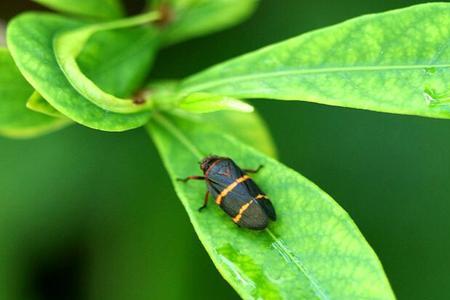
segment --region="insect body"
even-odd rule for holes
[[[215,198],[215,202],[230,216],[234,222],[240,226],[251,229],[260,230],[266,228],[270,219],[276,221],[276,214],[273,206],[271,202],[255,183],[246,173],[257,173],[261,167],[256,170],[241,170],[230,158],[214,156],[208,156],[201,161],[200,166],[205,176],[191,176],[178,180],[186,182],[191,179],[205,180],[207,187],[203,206],[199,210],[206,208],[210,193]]]

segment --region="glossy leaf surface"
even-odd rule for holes
[[[85,24],[68,18],[50,14],[34,13],[28,13],[16,17],[10,24],[8,28],[8,42],[14,59],[22,73],[38,92],[53,106],[62,113],[77,122],[92,128],[109,131],[121,131],[138,127],[146,123],[149,117],[149,112],[144,112],[129,114],[121,114],[108,111],[97,106],[76,91],[61,71],[54,55],[52,42],[56,33],[65,30],[73,29]],[[97,83],[97,77],[101,88],[111,93],[128,94],[146,75],[153,59],[156,48],[153,31],[148,29],[136,28],[127,30],[102,32],[89,41],[79,58],[80,68],[88,75],[90,79]],[[114,85],[120,79],[122,84]]]
[[[192,76],[185,81],[180,92],[184,95],[194,92],[207,92],[239,98],[263,98],[285,100],[298,100],[385,112],[441,118],[450,118],[450,49],[448,45],[450,41],[450,3],[430,3],[373,15],[359,17],[334,26],[307,33],[300,36],[259,50],[223,63]]]
[[[206,124],[170,119],[160,116],[155,118],[149,130],[153,137],[174,184],[177,193],[184,205],[199,237],[219,271],[244,299],[395,299],[378,259],[347,213],[325,193],[312,183],[296,172],[267,156],[246,145],[251,144],[258,147],[258,140],[244,142],[234,133],[239,131],[240,125],[237,119],[228,123],[220,122],[225,130],[217,132],[213,121]],[[206,187],[204,182],[193,181],[186,183],[176,181],[177,178],[201,174],[197,161],[208,154],[213,154],[231,157],[243,168],[253,168],[263,163],[264,168],[252,177],[273,201],[279,220],[270,224],[269,229],[259,232],[247,230],[237,227],[226,214],[211,201],[207,209],[200,213],[197,209],[201,206]]]
[[[153,6],[158,7],[163,6],[163,11],[167,9],[169,25],[163,27],[164,33],[164,40],[166,44],[171,44],[202,35],[221,30],[234,25],[242,21],[250,15],[257,6],[259,0],[173,0],[161,1],[155,0]]]
[[[39,3],[52,9],[57,10],[61,12],[84,16],[100,18],[105,19],[118,18],[123,15],[123,11],[119,0],[32,0]]]
[[[46,133],[60,128],[68,122],[58,118],[53,118],[30,110],[25,106],[28,99],[33,92],[33,88],[26,82],[15,65],[7,49],[0,47],[0,134],[11,137],[20,137],[18,138],[30,137]]]
[[[87,75],[83,73],[77,61],[78,57],[85,47],[90,38],[96,34],[102,32],[141,25],[156,20],[160,15],[156,12],[149,13],[115,21],[99,23],[85,26],[72,30],[65,31],[56,35],[53,42],[56,59],[61,69],[69,82],[76,91],[99,107],[112,112],[123,113],[133,113],[151,109],[151,102],[141,103],[136,103],[132,98],[120,98],[106,92],[99,87],[96,83],[89,79]],[[145,37],[156,42],[156,36],[147,36]],[[110,70],[114,73],[118,70]]]
[[[227,110],[245,112],[253,112],[254,108],[250,105],[240,100],[228,97],[224,97],[219,95],[213,95],[206,93],[194,93],[181,101],[178,105],[178,107],[186,111],[197,113],[206,113],[218,111],[223,110]]]

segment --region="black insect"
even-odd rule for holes
[[[246,173],[257,173],[262,166],[255,170],[242,169],[238,167],[234,161],[229,158],[214,156],[208,156],[201,161],[200,167],[205,176],[191,176],[177,180],[185,182],[192,179],[201,180],[205,180],[207,187],[207,191],[205,195],[203,206],[199,208],[199,211],[206,207],[210,194],[215,198],[215,202],[230,216],[234,222],[240,226],[251,229],[258,230],[264,229],[268,226],[269,218],[274,221],[276,220],[276,214],[273,206],[271,202],[255,183]]]

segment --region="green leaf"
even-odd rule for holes
[[[277,157],[277,153],[275,145],[264,121],[257,112],[249,113],[222,111],[218,111],[210,113],[198,115],[187,114],[187,115],[180,114],[176,116],[182,119],[185,119],[196,126],[207,126],[210,131],[215,132],[220,136],[222,134],[227,134],[232,136],[248,146],[252,146],[268,156],[273,157]],[[239,124],[239,129],[234,128]]]
[[[178,119],[169,119],[160,115],[155,117],[149,126],[149,131],[155,141],[178,194],[201,241],[221,274],[239,293],[245,299],[391,299],[395,298],[378,259],[347,213],[325,193],[312,183],[293,170],[248,146],[226,132],[240,131],[241,125],[239,121],[221,124],[226,131],[218,131],[208,123],[195,123]],[[254,176],[255,180],[271,199],[277,211],[278,220],[270,224],[269,229],[258,232],[238,228],[227,215],[212,203],[201,213],[197,210],[201,203],[207,186],[202,182],[181,183],[175,179],[201,173],[197,161],[208,154],[214,154],[232,157],[241,167],[250,168],[263,164],[264,168]],[[258,146],[258,140],[251,140],[252,145]]]
[[[151,12],[146,14],[140,15],[126,19],[89,25],[57,34],[54,40],[54,48],[56,59],[61,69],[69,82],[76,91],[99,107],[112,112],[123,113],[135,113],[152,108],[152,102],[148,101],[144,103],[137,103],[131,98],[126,99],[117,97],[104,91],[83,73],[76,60],[84,48],[89,39],[95,34],[104,31],[129,27],[140,25],[153,21],[159,18],[159,13],[155,12]]]
[[[50,8],[58,11],[78,15],[106,19],[110,19],[119,18],[123,16],[123,10],[119,0],[32,0]]]
[[[152,82],[144,89],[142,89],[137,97],[144,99],[150,99],[154,106],[154,111],[168,111],[182,114],[193,113],[207,113],[219,111],[233,111],[250,113],[254,111],[254,107],[249,104],[240,100],[224,96],[205,93],[194,93],[184,98],[179,99],[177,93],[177,88],[179,84],[179,81],[173,80],[164,80],[160,81]]]
[[[178,105],[178,107],[186,111],[197,113],[206,113],[218,111],[223,110],[227,110],[245,112],[254,112],[254,107],[246,103],[237,99],[212,94],[204,93],[195,93],[190,95],[181,101]]]
[[[359,17],[331,27],[311,32],[220,64],[187,79],[182,85],[181,94],[185,95],[195,92],[205,92],[239,98],[264,98],[286,100],[301,100],[339,106],[402,114],[406,114],[440,118],[450,118],[450,105],[446,97],[440,98],[434,95],[447,95],[450,90],[450,46],[450,3],[430,3],[384,13]]]
[[[134,93],[144,84],[153,62],[159,43],[157,32],[149,28],[129,28],[120,30],[98,32],[93,38],[89,39],[77,60],[82,71],[87,77],[93,81],[103,90],[118,97],[128,97]]]
[[[7,49],[0,47],[0,134],[5,136],[22,138],[35,136],[47,133],[58,129],[67,124],[67,121],[57,118],[53,118],[27,109],[25,105],[28,98],[33,93],[33,89],[24,79],[15,65]]]
[[[47,102],[39,93],[35,92],[34,92],[28,100],[26,104],[26,107],[37,112],[48,115],[49,116],[60,118],[65,118],[65,116],[63,115]]]
[[[275,147],[268,130],[264,122],[256,112],[251,113],[234,110],[232,114],[228,108],[220,104],[221,96],[201,94],[193,94],[193,102],[191,108],[188,104],[185,109],[176,98],[175,95],[179,82],[175,80],[163,80],[150,83],[144,91],[143,98],[147,94],[151,96],[155,103],[155,111],[167,111],[182,118],[185,118],[194,122],[207,124],[210,129],[219,132],[227,132],[238,138],[245,143],[252,145],[269,156],[276,157],[276,152]],[[227,124],[240,124],[241,128],[238,131],[227,127]],[[211,113],[193,114],[191,112],[197,113],[205,111],[209,109]],[[196,97],[198,97],[199,103],[195,103]],[[246,106],[246,103],[241,102],[240,105]],[[255,146],[254,141],[258,141]],[[205,99],[204,103],[201,99]]]
[[[171,44],[224,29],[240,22],[249,16],[256,8],[260,0],[161,0],[155,0],[153,7],[163,7],[162,10],[167,9],[168,19],[169,24],[164,29],[164,33],[163,37],[166,44]]]
[[[65,30],[71,30],[87,24],[83,22],[51,14],[35,13],[27,13],[14,18],[8,26],[7,34],[8,44],[14,59],[23,75],[40,94],[56,109],[71,119],[79,123],[92,128],[109,131],[121,131],[138,127],[146,123],[150,117],[149,112],[143,112],[128,114],[115,113],[101,108],[91,102],[76,91],[64,75],[57,62],[53,51],[52,42],[56,33]],[[95,84],[98,78],[100,88],[108,92],[119,92],[119,96],[128,95],[145,77],[153,60],[157,45],[154,31],[149,28],[136,28],[102,32],[97,34],[87,42],[86,49],[80,54],[79,61],[81,69]],[[114,85],[121,80],[123,84]]]

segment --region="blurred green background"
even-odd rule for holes
[[[180,203],[175,195],[153,144],[142,129],[118,134],[100,132],[77,126],[41,138],[23,141],[0,138],[0,299],[238,299],[237,295],[219,275],[198,240]],[[265,118],[278,146],[281,160],[319,185],[348,211],[379,256],[399,299],[450,299],[450,120],[439,120],[330,107],[310,103],[270,101],[252,101]],[[173,78],[185,76],[210,65],[268,44],[359,15],[407,6],[426,1],[375,1],[345,0],[339,1],[263,0],[256,14],[249,20],[239,26],[217,34],[187,42],[163,51],[159,56],[152,77]],[[0,5],[0,18],[7,20],[21,10],[40,7],[28,1],[1,0]],[[141,1],[128,1],[129,10],[136,11]]]

